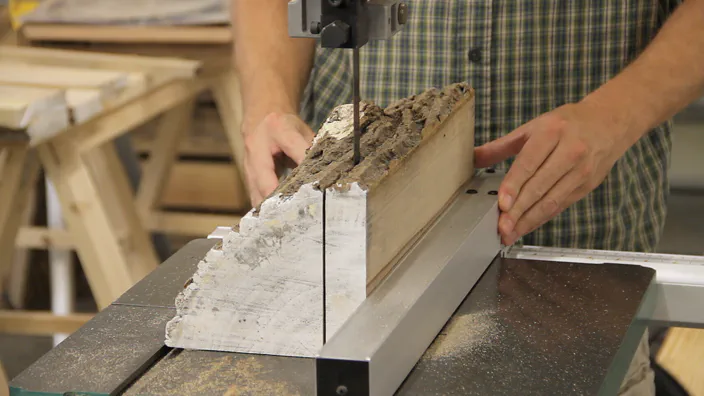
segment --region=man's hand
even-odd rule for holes
[[[499,229],[504,244],[511,245],[519,238],[541,226],[601,184],[619,157],[623,155],[632,142],[622,138],[627,130],[617,121],[603,116],[604,112],[585,102],[562,106],[523,125],[507,135],[477,148],[475,152],[475,164],[477,168],[489,167],[516,155],[515,160],[504,179],[498,193],[500,210]]]
[[[311,146],[314,135],[310,128],[297,115],[282,113],[270,113],[250,132],[245,131],[245,172],[252,205],[256,206],[260,204],[262,200],[274,191],[278,185],[277,162],[282,163],[289,159],[299,165],[305,157],[307,149]]]

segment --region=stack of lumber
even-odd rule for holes
[[[50,138],[60,131],[65,123],[78,124],[91,120],[95,115],[131,101],[153,88],[179,77],[192,78],[198,63],[167,59],[149,60],[147,65],[137,57],[124,57],[122,62],[116,62],[117,58],[107,57],[103,60],[95,55],[74,52],[0,46],[0,99],[2,103],[0,114],[4,134],[8,136],[15,132],[24,132],[36,143]],[[166,69],[168,73],[160,73]]]
[[[19,138],[23,132],[35,142],[49,139],[71,123],[83,123],[102,111],[121,104],[145,92],[148,86],[154,83],[143,73],[118,70],[95,69],[88,64],[72,67],[52,65],[50,56],[39,58],[37,51],[5,46],[0,48],[0,124],[6,138],[14,134]]]
[[[118,2],[111,0],[45,0],[40,3],[34,11],[21,17],[20,22],[25,23],[31,22],[65,24],[145,25],[180,26],[216,24],[229,24],[229,0],[122,0]]]
[[[89,49],[104,52],[129,53],[153,56],[173,56],[204,61],[204,73],[217,73],[230,67],[232,36],[230,26],[229,0],[151,0],[147,2],[134,0],[116,2],[112,0],[45,0],[36,9],[18,18],[22,25],[20,31],[23,40],[34,45]]]

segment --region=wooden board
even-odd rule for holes
[[[383,110],[369,103],[363,106],[362,162],[355,166],[352,157],[352,113],[350,104],[335,109],[321,130],[303,162],[260,207],[248,213],[225,239],[203,259],[192,281],[176,299],[177,315],[167,326],[166,344],[173,347],[293,356],[314,356],[327,338],[331,337],[399,258],[443,209],[473,173],[473,91],[464,84],[456,84],[403,100]]]
[[[98,91],[102,100],[114,99],[128,84],[128,75],[123,72],[109,71],[86,68],[51,66],[38,65],[12,61],[7,61],[0,57],[0,84],[63,89],[73,88],[80,89],[90,89]]]
[[[13,130],[25,133],[32,140],[44,140],[59,133],[71,124],[83,124],[102,112],[126,102],[138,96],[146,90],[146,76],[142,73],[129,73],[115,72],[87,73],[84,80],[81,73],[86,70],[72,68],[36,66],[7,62],[0,62],[0,127],[6,130]],[[114,83],[119,84],[120,88],[107,86]],[[34,73],[38,73],[43,77],[34,77]],[[119,82],[115,78],[124,80]]]
[[[0,129],[19,131],[25,133],[31,137],[51,135],[67,127],[69,122],[68,113],[68,106],[65,96],[65,92],[61,90],[31,87],[11,86],[0,84]]]
[[[44,0],[35,10],[22,17],[22,22],[93,24],[156,25],[184,25],[222,24],[229,23],[229,2],[221,0],[150,0],[146,2],[142,0],[124,0],[117,2],[110,0]]]
[[[674,376],[691,395],[704,395],[704,329],[682,328],[671,328],[658,352],[657,361],[673,376]]]
[[[160,79],[185,78],[191,78],[196,76],[201,66],[201,62],[194,60],[190,60],[175,58],[173,54],[169,56],[152,57],[135,55],[121,55],[74,50],[43,48],[0,46],[0,60],[25,63],[36,65],[77,68],[82,69],[107,70],[125,72],[145,73],[151,75],[157,81],[151,80],[150,84],[155,85]]]
[[[83,41],[89,39],[96,42],[109,43],[133,44],[137,43],[184,44],[194,45],[201,44],[232,44],[232,32],[230,26],[205,26],[193,27],[171,26],[121,26],[109,25],[43,24],[30,23],[22,27],[22,34],[27,40],[69,41]]]

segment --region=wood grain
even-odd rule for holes
[[[227,26],[206,26],[198,27],[164,26],[132,26],[96,25],[38,24],[30,23],[22,27],[22,32],[24,37],[30,40],[73,41],[83,41],[89,38],[97,42],[108,43],[132,44],[141,43],[176,44],[232,44],[232,29]]]
[[[69,111],[64,91],[56,89],[50,89],[31,87],[15,86],[0,84],[0,129],[21,131],[33,138],[51,136],[69,126]]]
[[[84,68],[51,66],[47,66],[8,61],[0,61],[0,83],[7,85],[13,85],[63,89],[73,88],[84,89],[93,89],[99,91],[102,99],[108,100],[118,95],[128,84],[128,74],[121,72]]]
[[[38,311],[16,311],[0,310],[0,333],[4,333],[28,335],[40,335],[44,336],[56,334],[71,334],[92,319],[94,315],[85,313],[76,313],[64,316],[57,316],[50,312]]]
[[[221,0],[150,0],[146,2],[142,0],[124,0],[117,2],[110,0],[45,0],[33,11],[22,18],[23,22],[56,23],[70,23],[96,25],[101,24],[148,25],[195,25],[225,23],[229,23],[229,2]]]
[[[130,73],[145,73],[158,76],[163,75],[180,78],[192,78],[197,74],[201,66],[200,61],[175,58],[173,53],[169,56],[152,57],[135,55],[128,51],[130,54],[114,54],[63,49],[22,47],[0,46],[0,60],[39,65],[82,69],[109,70]]]
[[[241,220],[239,232],[232,233],[225,238],[221,248],[212,249],[201,262],[193,280],[176,299],[177,316],[166,325],[166,346],[181,348],[259,353],[289,356],[313,356],[323,344],[323,254],[323,193],[310,186],[303,186],[290,200],[268,200],[256,216],[251,212]]]
[[[666,370],[680,382],[691,395],[704,395],[704,329],[682,328],[671,328],[658,352],[657,360]]]

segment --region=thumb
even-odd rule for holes
[[[475,148],[474,153],[474,163],[476,168],[484,168],[492,166],[518,154],[527,140],[528,135],[522,126],[512,132],[497,139]]]

